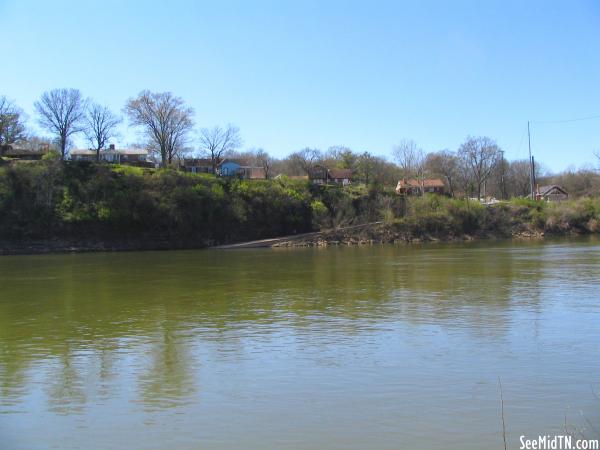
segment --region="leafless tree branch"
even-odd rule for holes
[[[185,148],[187,137],[193,126],[193,108],[186,107],[183,100],[169,92],[154,93],[147,90],[142,92],[135,98],[129,99],[125,106],[124,111],[127,115],[132,125],[143,128],[152,146],[156,148],[160,154],[162,166],[170,165],[173,161]]]
[[[33,104],[39,116],[38,120],[40,125],[50,132],[56,135],[60,149],[62,159],[65,159],[67,146],[70,136],[85,129],[85,112],[86,102],[82,97],[80,91],[76,89],[57,89],[44,93],[40,99]]]
[[[501,156],[501,150],[492,139],[485,137],[468,137],[466,141],[461,146],[458,153],[466,169],[465,173],[469,174],[477,191],[478,198],[481,198],[482,190],[484,183],[489,177]]]
[[[100,157],[100,150],[104,149],[110,139],[116,136],[116,128],[121,122],[121,118],[114,114],[106,107],[96,103],[89,103],[86,113],[86,120],[87,126],[85,130],[85,134],[92,147],[96,150],[96,160],[99,161]]]
[[[308,147],[296,152],[291,154],[289,158],[294,166],[295,165],[300,168],[303,173],[309,174],[313,167],[322,159],[322,155],[320,150],[313,148],[308,148]]]
[[[23,123],[23,112],[11,101],[4,96],[0,96],[0,146],[20,142],[26,138],[25,131],[25,127]]]
[[[239,148],[242,144],[239,129],[233,125],[229,124],[224,128],[217,126],[210,128],[204,128],[200,130],[200,151],[212,160],[213,171],[216,171],[217,167],[225,156]]]

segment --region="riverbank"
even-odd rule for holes
[[[432,196],[411,199],[403,216],[362,228],[329,230],[312,236],[279,241],[273,247],[303,247],[339,245],[404,244],[427,242],[449,242],[494,239],[542,239],[546,237],[574,236],[600,233],[600,201],[593,199],[582,199],[554,204],[518,199],[489,206],[483,206],[478,203]]]
[[[426,242],[450,242],[495,239],[543,239],[545,234],[541,232],[519,233],[513,236],[497,235],[491,235],[481,236],[464,234],[459,236],[451,235],[422,234],[414,235],[389,224],[382,224],[355,230],[330,230],[308,237],[285,239],[271,245],[269,247],[316,247],[339,246],[369,245],[380,244],[416,244]]]
[[[209,248],[223,250],[261,248],[291,248],[310,247],[384,245],[406,245],[430,242],[454,242],[497,239],[532,240],[540,240],[547,237],[576,236],[583,234],[574,232],[562,233],[546,233],[540,230],[524,230],[516,231],[509,236],[502,234],[482,234],[443,235],[432,233],[411,234],[397,224],[387,224],[379,222],[375,223],[348,227],[343,229],[319,231],[310,233],[213,246],[210,242],[198,240],[184,240],[136,239],[113,241],[56,239],[52,240],[8,241],[0,241],[0,255],[24,255],[70,253],[145,251],[188,250]]]
[[[69,252],[187,249],[223,246],[241,248],[248,243],[259,241],[256,246],[283,247],[450,241],[481,239],[583,234],[600,232],[600,199],[582,198],[554,204],[517,199],[486,206],[476,201],[429,194],[421,197],[401,197],[390,188],[360,184],[345,186],[321,186],[298,180],[239,180],[205,174],[190,174],[172,170],[151,171],[119,165],[44,161],[0,168],[0,254],[23,254]]]

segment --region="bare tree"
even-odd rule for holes
[[[470,180],[477,192],[479,200],[481,198],[482,190],[486,181],[489,177],[495,165],[498,161],[501,155],[500,149],[494,141],[487,137],[468,137],[465,143],[462,144],[459,150],[459,155],[463,161],[466,168],[470,176]]]
[[[521,160],[517,160],[510,162],[508,169],[508,174],[510,189],[509,194],[516,196],[526,196],[530,195],[531,186],[530,181],[531,172],[530,161],[526,159]]]
[[[335,167],[347,169],[354,169],[359,159],[359,155],[355,154],[350,148],[342,145],[334,146],[328,148],[327,152],[323,155],[323,159],[325,163],[329,167]]]
[[[297,152],[293,153],[289,156],[290,162],[295,166],[299,168],[303,173],[309,174],[314,166],[322,159],[322,155],[320,149],[310,148],[307,147]]]
[[[500,154],[495,165],[490,175],[490,179],[493,189],[490,191],[493,192],[495,196],[499,196],[501,199],[505,199],[509,197],[508,190],[508,185],[507,181],[510,164],[504,157],[504,152],[500,149]]]
[[[48,131],[56,135],[61,154],[62,159],[65,159],[68,142],[70,137],[74,134],[85,130],[85,110],[86,102],[82,97],[80,91],[76,89],[56,89],[44,93],[40,99],[33,104],[39,116],[39,124]]]
[[[160,155],[162,166],[170,165],[179,154],[184,151],[187,137],[193,126],[193,109],[185,106],[183,99],[175,96],[170,92],[154,93],[147,90],[141,92],[136,98],[130,98],[125,105],[124,110],[132,125],[142,127],[146,133],[150,146],[156,149]]]
[[[506,172],[507,182],[507,192],[509,196],[521,196],[525,197],[531,195],[531,186],[530,182],[531,170],[531,162],[527,159],[520,160],[515,160],[508,163],[508,167]],[[536,162],[535,169],[535,179],[539,179],[545,176],[542,162]]]
[[[393,156],[406,177],[413,177],[423,170],[425,156],[423,150],[412,140],[403,139],[393,150]]]
[[[393,150],[393,155],[401,169],[404,177],[407,178],[413,177],[420,181],[422,195],[424,192],[423,180],[425,173],[425,152],[412,140],[403,139]]]
[[[257,165],[263,169],[266,179],[271,178],[272,173],[272,169],[273,159],[265,150],[261,148],[254,151],[254,158]]]
[[[22,110],[4,96],[0,96],[0,146],[17,143],[22,141],[26,138],[25,129],[23,121],[23,114]]]
[[[568,192],[570,197],[575,198],[584,196],[593,197],[598,197],[600,194],[600,176],[593,166],[589,165],[578,168],[570,167],[558,174],[536,174],[540,183],[545,185],[558,184]]]
[[[242,140],[240,136],[239,128],[230,124],[223,128],[217,125],[212,128],[203,128],[200,132],[200,151],[211,158],[212,166],[215,172],[222,159],[229,153],[234,151],[242,145]]]
[[[23,148],[28,149],[35,151],[44,150],[52,151],[58,153],[58,148],[55,144],[51,139],[45,137],[41,137],[34,134],[28,134],[21,144]]]
[[[426,158],[425,165],[426,169],[431,173],[442,177],[448,186],[449,195],[454,196],[455,191],[459,176],[459,162],[455,153],[449,150],[442,150],[437,152],[429,153]]]
[[[376,167],[377,162],[375,157],[369,152],[366,151],[359,156],[358,156],[356,164],[355,164],[358,177],[357,178],[363,181],[367,186],[374,182],[374,174]]]
[[[104,149],[109,140],[116,136],[116,128],[121,122],[121,118],[112,113],[110,109],[97,103],[92,103],[88,105],[86,113],[86,121],[87,125],[85,130],[85,134],[92,147],[96,150],[96,161],[100,161],[100,150]]]

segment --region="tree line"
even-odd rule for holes
[[[508,161],[504,156],[504,152],[493,139],[483,136],[476,137],[470,136],[455,150],[444,149],[427,153],[411,139],[402,140],[393,149],[393,161],[367,151],[357,152],[345,146],[333,146],[325,151],[307,147],[280,159],[274,157],[261,148],[241,151],[243,141],[238,127],[231,125],[201,128],[194,143],[191,137],[194,126],[194,110],[181,98],[169,92],[153,92],[145,90],[127,100],[122,110],[130,125],[142,131],[145,141],[140,145],[147,148],[163,168],[177,165],[185,156],[200,156],[210,159],[213,169],[226,157],[245,158],[264,170],[266,179],[278,174],[295,175],[307,175],[318,164],[333,168],[351,169],[355,180],[370,186],[394,186],[399,179],[442,178],[451,196],[511,198],[530,195],[530,164],[528,159]],[[108,147],[110,141],[118,137],[118,128],[124,119],[106,106],[84,97],[78,89],[55,89],[44,93],[34,104],[37,123],[54,138],[51,142],[63,160],[67,158],[69,149],[76,135],[83,135],[99,161],[100,152]],[[0,96],[0,145],[44,142],[44,139],[27,132],[26,117],[22,110],[5,96]],[[575,195],[594,195],[600,192],[600,178],[595,170],[585,169],[577,171],[569,170],[557,175],[547,174],[541,165],[536,165],[535,174],[539,182],[561,182],[569,185]]]

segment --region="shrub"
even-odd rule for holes
[[[45,161],[59,160],[61,159],[61,155],[58,151],[54,150],[50,150],[49,152],[42,156],[42,160]]]
[[[547,219],[545,223],[545,229],[550,232],[559,233],[563,233],[568,231],[579,232],[598,232],[598,222],[600,219],[600,199],[583,198],[575,200],[549,204],[547,208]]]

